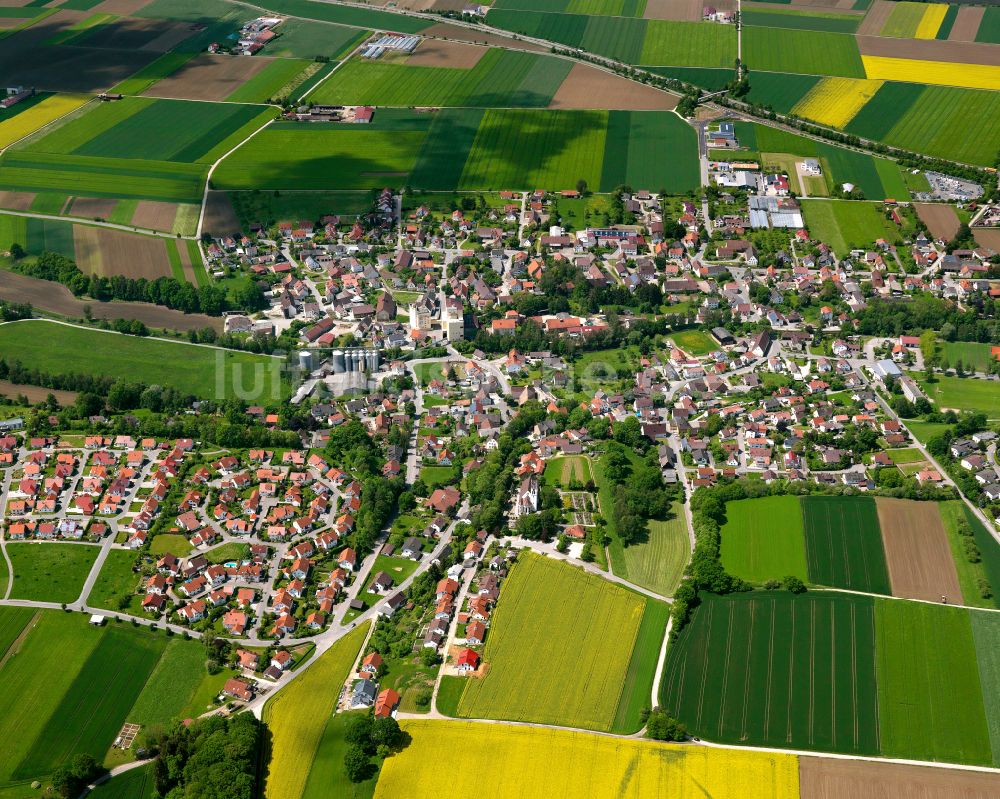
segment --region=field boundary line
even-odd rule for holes
[[[196,239],[200,240],[203,233],[203,229],[208,197],[208,193],[210,189],[212,177],[216,168],[230,155],[240,148],[273,123],[275,119],[270,119],[261,126],[252,132],[244,139],[235,145],[228,151],[219,157],[210,167],[206,176],[201,203],[198,225],[196,231]]]

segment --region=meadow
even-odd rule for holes
[[[891,594],[880,528],[874,500],[869,497],[843,497],[809,496],[801,499],[804,522],[807,568],[810,583],[870,593]]]
[[[352,59],[337,72],[336,78],[324,82],[307,99],[324,104],[370,104],[382,106],[442,106],[546,108],[571,68],[572,62],[540,55],[492,48],[486,51],[472,69],[448,67],[416,66],[404,63]]]
[[[99,553],[99,547],[84,544],[11,542],[7,546],[7,551],[13,566],[13,585],[10,598],[38,600],[57,603],[71,603],[78,599],[84,583]]]
[[[879,738],[875,656],[875,611],[873,599],[833,593],[796,595],[780,592],[735,594],[724,597],[702,594],[702,602],[669,650],[660,692],[663,708],[686,724],[691,733],[721,743],[827,750],[857,754],[877,754]]]
[[[570,799],[610,796],[632,799],[647,797],[739,796],[743,799],[799,799],[798,762],[796,756],[666,744],[636,739],[616,739],[579,732],[463,722],[407,719],[400,724],[412,740],[410,745],[385,761],[375,794],[376,799],[387,799],[404,795],[416,799],[432,799],[444,794],[473,795],[499,799],[516,795],[522,799],[547,799],[553,796]],[[450,770],[440,768],[441,758],[451,752],[462,752],[463,768]]]
[[[611,561],[615,574],[663,596],[670,596],[677,589],[691,553],[691,543],[688,537],[687,523],[684,518],[684,508],[676,502],[671,511],[671,518],[665,521],[651,518],[647,526],[646,537],[621,548],[621,558],[616,558],[615,543],[610,544]]]
[[[997,615],[970,610],[969,614],[978,664],[979,674],[983,692],[983,700],[992,755],[993,765],[1000,763],[1000,678],[1000,626]]]
[[[794,576],[804,581],[808,580],[802,510],[798,496],[775,496],[729,502],[726,506],[726,521],[722,528],[721,560],[727,572],[754,583],[762,583],[766,580]]]
[[[457,709],[462,717],[529,721],[608,731],[614,726],[620,703],[629,701],[623,690],[647,602],[642,596],[560,562],[524,552],[503,585],[483,655],[488,668],[484,677],[468,678]],[[648,685],[635,685],[639,694],[650,691]]]
[[[263,795],[268,799],[300,799],[303,795],[313,762],[323,756],[323,748],[329,744],[325,731],[336,722],[334,712],[341,687],[346,680],[366,638],[369,624],[365,623],[339,640],[299,677],[266,704],[263,711],[263,718],[271,733]],[[304,706],[309,706],[309,714],[301,713]]]
[[[137,558],[135,552],[128,550],[110,550],[86,601],[89,606],[117,611],[121,609],[120,603],[134,596],[140,585],[141,577],[132,570]]]
[[[946,341],[940,343],[943,357],[954,367],[960,361],[966,371],[974,371],[988,374],[990,369],[998,361],[998,357],[992,354],[992,350],[995,345],[973,342],[954,342]]]
[[[129,336],[93,329],[78,328],[41,320],[0,325],[0,346],[6,357],[30,364],[42,371],[53,373],[73,372],[114,377],[128,373],[130,379],[148,384],[168,385],[204,398],[216,397],[221,393],[232,397],[241,385],[247,392],[263,398],[279,397],[284,390],[280,378],[280,361],[266,356],[194,346],[184,342],[174,342]],[[57,350],[51,345],[58,341]]]
[[[967,508],[962,500],[949,500],[938,504],[943,526],[947,536],[962,595],[962,604],[967,606],[993,609],[997,607],[998,599],[994,586],[1000,570],[1000,550],[979,521]],[[973,531],[973,539],[980,548],[980,560],[975,563],[970,562],[965,555],[963,537],[959,530],[960,522],[967,522]],[[983,597],[979,587],[979,580],[985,580],[993,595],[987,599]],[[981,535],[976,535],[977,526]]]
[[[675,345],[689,354],[697,357],[708,354],[720,348],[718,342],[705,331],[696,328],[688,330],[671,331],[670,337]]]
[[[743,58],[752,70],[860,78],[867,77],[855,37],[846,34],[748,26],[743,29]]]
[[[954,409],[960,411],[982,411],[992,420],[1000,419],[1000,391],[995,381],[979,379],[938,376],[932,384],[919,379],[921,387],[931,401],[940,409]]]
[[[969,611],[930,604],[883,600],[876,605],[879,728],[882,753],[888,756],[976,764],[990,764],[992,757]]]

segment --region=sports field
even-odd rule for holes
[[[406,63],[352,59],[337,72],[335,78],[324,82],[308,97],[311,101],[323,104],[370,104],[382,106],[444,106],[545,108],[571,69],[572,62],[540,55],[493,48],[486,50],[472,69],[462,69],[449,66],[416,66]]]
[[[348,676],[365,640],[369,624],[364,624],[338,641],[298,678],[265,705],[262,716],[270,731],[264,796],[268,799],[301,799],[314,761],[322,755],[326,728],[333,723],[333,716],[340,690]],[[303,715],[302,707],[309,706],[309,713]],[[343,779],[341,767],[338,777]]]
[[[728,573],[758,584],[770,579],[780,579],[786,576],[795,576],[804,581],[808,580],[802,508],[797,496],[775,496],[729,502],[726,506],[726,522],[722,528],[721,560]]]
[[[266,356],[116,334],[97,330],[72,327],[42,320],[0,324],[0,349],[6,357],[30,364],[44,372],[62,373],[67,371],[113,377],[128,374],[130,379],[148,384],[168,385],[204,398],[222,395],[235,396],[241,390],[256,396],[279,398],[284,390],[280,377],[279,361]]]
[[[555,796],[567,799],[613,796],[628,799],[651,797],[739,797],[743,799],[799,799],[797,757],[786,755],[665,744],[637,739],[616,739],[579,732],[450,721],[407,719],[400,724],[413,743],[385,761],[375,794],[376,799],[406,796],[415,799],[432,799],[443,794],[473,795],[490,799],[548,799]],[[452,770],[441,769],[441,758],[450,752],[463,752],[463,768]]]
[[[867,77],[855,36],[837,33],[748,26],[743,29],[743,58],[751,68],[760,71],[766,71],[860,78]],[[881,77],[869,74],[868,78]]]
[[[328,127],[273,124],[225,160],[213,174],[213,187],[227,189],[365,189],[409,185],[419,189],[468,191],[535,188],[570,189],[584,179],[592,190],[609,191],[623,183],[680,193],[698,185],[695,131],[670,112],[497,109],[450,109],[427,114],[404,110],[378,109],[373,125]],[[662,147],[670,148],[676,157],[668,163],[658,155]]]
[[[5,547],[13,565],[13,586],[10,598],[36,600],[58,603],[71,603],[77,600],[87,576],[99,553],[99,547],[84,544],[11,542]]]
[[[996,382],[981,379],[938,376],[933,384],[920,380],[921,388],[940,410],[953,409],[960,411],[982,411],[992,420],[1000,419],[1000,392]]]
[[[567,565],[525,551],[504,583],[483,655],[487,670],[484,677],[469,678],[457,708],[460,716],[537,722],[600,730],[612,730],[620,704],[630,701],[623,690],[646,605],[645,597]],[[635,685],[636,694],[643,697],[651,685]]]
[[[872,593],[891,594],[890,586],[878,517],[874,500],[869,497],[843,497],[809,496],[801,499],[804,522],[806,553],[809,581],[820,585]]]
[[[874,599],[833,593],[795,595],[778,592],[735,594],[724,597],[705,594],[693,617],[670,648],[661,686],[661,701],[666,710],[686,724],[691,733],[717,742],[801,749],[817,749],[858,754],[877,754],[879,741],[875,654],[876,625]]]
[[[882,752],[886,756],[976,764],[990,764],[992,756],[969,611],[930,604],[883,600],[876,605],[879,725]]]

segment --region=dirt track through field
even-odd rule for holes
[[[195,57],[173,73],[154,83],[144,94],[161,98],[219,101],[223,100],[268,66],[275,59],[264,57],[247,58],[204,53]]]
[[[799,761],[800,799],[995,799],[1000,793],[1000,778],[997,774],[950,769],[855,760],[828,759],[803,755]]]
[[[172,231],[178,208],[176,204],[157,201],[140,201],[137,205],[131,221],[131,225],[142,228],[166,232]]]
[[[860,35],[878,35],[888,20],[896,4],[887,0],[875,0],[856,32]]]
[[[151,327],[182,331],[197,330],[210,327],[221,333],[223,326],[223,319],[202,314],[190,314],[147,303],[125,302],[102,302],[78,299],[64,286],[53,282],[29,277],[0,269],[0,298],[15,302],[30,303],[41,311],[71,318],[83,318],[85,306],[89,306],[94,319],[136,319]]]
[[[939,602],[944,595],[952,603],[961,603],[962,595],[948,540],[936,503],[878,497],[876,501],[880,527],[882,532],[893,596]]]
[[[423,40],[413,54],[406,58],[405,63],[410,66],[445,67],[464,69],[471,69],[476,66],[486,52],[488,48],[440,40]]]
[[[953,206],[941,204],[923,203],[915,203],[914,205],[919,217],[927,226],[932,236],[943,241],[950,241],[956,234],[960,226],[960,220]]]
[[[616,110],[672,110],[677,106],[678,98],[652,88],[603,71],[584,64],[575,63],[553,97],[549,107],[555,109]]]
[[[862,55],[943,62],[1000,66],[1000,46],[986,43],[971,43],[943,40],[899,39],[858,35],[857,40]]]
[[[949,41],[974,42],[986,9],[982,6],[960,6],[948,38]]]

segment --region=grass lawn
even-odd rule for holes
[[[669,649],[661,687],[661,705],[697,736],[719,742],[864,754],[878,754],[880,706],[877,702],[874,599],[830,592],[795,595],[782,591],[733,594],[721,597],[705,593],[690,622]]]
[[[367,577],[361,593],[366,592],[374,577],[379,572],[384,571],[392,577],[396,587],[414,572],[419,562],[412,559],[378,555]],[[372,601],[378,601],[383,598],[379,595],[375,595]]]
[[[93,329],[78,328],[41,320],[0,325],[0,348],[7,357],[32,365],[42,371],[57,374],[72,372],[106,376],[130,375],[130,379],[147,384],[165,385],[206,398],[232,396],[243,387],[247,394],[265,400],[279,400],[285,390],[281,380],[281,360],[270,357],[125,335]]]
[[[62,543],[36,543],[16,542],[7,544],[7,551],[13,565],[14,578],[11,598],[38,600],[59,603],[71,603],[77,600],[84,583],[99,553],[99,547],[91,545]]]
[[[690,556],[690,541],[682,505],[676,502],[672,508],[672,516],[668,521],[650,520],[647,526],[647,536],[642,540],[637,540],[622,549],[621,559],[615,557],[614,546],[611,547],[613,572],[631,582],[669,597],[677,587]],[[624,565],[624,573],[619,573],[619,565]]]
[[[250,553],[248,544],[237,542],[229,542],[213,549],[205,553],[205,557],[210,563],[217,564],[225,563],[228,561],[240,561],[248,557]]]
[[[920,443],[925,444],[930,438],[943,432],[951,426],[945,423],[924,422],[917,420],[906,420],[905,425],[910,432]]]
[[[149,546],[150,555],[159,556],[169,553],[179,557],[183,557],[189,554],[193,550],[188,540],[185,536],[178,534],[162,533],[153,537]]]
[[[707,332],[697,329],[691,329],[673,332],[669,335],[676,346],[691,355],[697,356],[706,355],[718,349],[719,345]]]
[[[984,412],[990,420],[1000,419],[1000,383],[988,380],[940,376],[932,383],[926,382],[920,374],[917,379],[922,389],[940,410],[953,409],[960,411],[977,411]]]
[[[271,732],[268,748],[268,764],[263,791],[265,799],[300,799],[306,787],[313,763],[321,754],[322,747],[331,745],[326,733],[334,717],[333,713],[340,690],[347,678],[367,635],[369,625],[365,623],[338,641],[264,706],[263,717]],[[302,714],[303,705],[309,707],[309,713]]]
[[[891,449],[886,451],[890,458],[894,464],[909,464],[913,463],[924,462],[925,458],[923,454],[920,450],[913,448],[908,448],[904,449]]]
[[[483,655],[488,670],[485,676],[468,680],[457,709],[463,717],[530,721],[600,730],[613,729],[620,704],[632,701],[620,688],[626,680],[646,604],[644,597],[563,563],[525,552],[504,583]],[[648,693],[650,685],[636,685],[637,693]],[[543,615],[537,611],[542,607],[550,609]]]
[[[459,482],[460,474],[456,466],[423,466],[420,471],[419,477],[430,490]]]
[[[132,570],[137,558],[135,551],[127,550],[110,550],[87,600],[88,605],[116,611],[122,610],[124,601],[131,599],[140,585],[141,577]]]
[[[780,579],[786,576],[796,576],[804,581],[808,580],[802,510],[798,496],[776,496],[727,502],[726,511],[727,520],[721,531],[721,556],[723,564],[729,573],[755,583],[762,583],[769,579]]]
[[[881,749],[883,754],[893,757],[975,764],[990,764],[992,756],[969,611],[959,608],[894,600],[879,600],[876,604],[879,712]]]
[[[807,567],[810,582],[831,587],[892,595],[880,527],[874,500],[869,497],[839,497],[811,496],[802,498],[801,503],[804,521]]]

